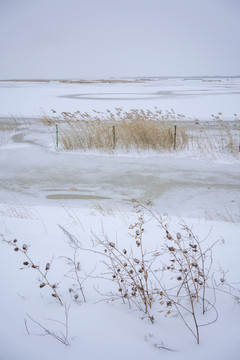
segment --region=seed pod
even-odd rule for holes
[[[74,291],[73,290],[72,288],[69,288],[69,291],[70,293]]]
[[[16,243],[17,241],[17,239],[14,239],[13,242]]]
[[[126,262],[122,264],[124,265],[122,266],[127,267],[127,263]]]
[[[52,297],[56,297],[58,296],[54,293],[53,292]]]
[[[125,249],[123,249],[123,254],[127,254],[127,250]]]
[[[15,250],[13,251],[17,251],[16,252],[20,249],[17,247],[13,249]]]
[[[121,292],[122,292],[122,288],[119,288],[118,291]]]
[[[109,245],[114,248],[115,248],[115,243],[113,242],[109,242]]]
[[[31,267],[35,269],[39,268],[38,267],[38,266],[33,264]]]
[[[140,262],[140,260],[136,258],[133,259],[135,263],[139,264]]]
[[[177,239],[180,240],[181,238],[181,233],[178,232],[176,235]]]
[[[45,283],[41,283],[39,287],[42,288],[46,285]]]
[[[50,268],[50,263],[47,263],[45,269],[47,272]]]
[[[182,280],[182,278],[180,275],[178,278],[177,276],[177,280],[180,280],[178,281]]]
[[[22,263],[24,264],[22,265],[28,266],[29,264],[30,263],[26,261]]]
[[[115,279],[116,277],[115,273],[114,275],[111,276]]]
[[[78,294],[75,294],[74,297],[75,300],[77,300],[79,296]]]
[[[56,289],[57,287],[56,283],[55,285],[54,283],[52,286],[53,289]]]
[[[24,244],[23,243],[22,248],[25,252],[27,250],[27,246],[28,245]]]

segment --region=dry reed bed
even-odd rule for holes
[[[240,121],[235,113],[234,122],[228,123],[224,122],[221,117],[221,112],[217,115],[213,115],[213,121],[202,123],[196,119],[190,122],[185,121],[185,116],[181,114],[176,114],[172,109],[164,113],[155,107],[155,111],[136,109],[125,111],[121,108],[116,108],[115,113],[108,110],[104,112],[93,111],[94,115],[88,113],[74,112],[76,113],[63,112],[59,115],[52,109],[53,115],[42,118],[42,123],[46,126],[58,126],[59,134],[58,142],[60,147],[65,150],[83,150],[96,149],[103,152],[114,152],[118,150],[122,152],[128,153],[132,151],[153,151],[158,152],[185,151],[198,156],[216,158],[221,157],[223,153],[229,155],[239,158],[240,131]]]

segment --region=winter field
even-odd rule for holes
[[[169,78],[147,79],[63,81],[0,81],[0,185],[0,268],[1,278],[0,319],[0,360],[85,359],[183,359],[236,360],[240,358],[240,337],[239,314],[240,289],[239,270],[240,234],[240,78]]]

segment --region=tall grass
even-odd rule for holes
[[[59,146],[65,150],[85,150],[96,149],[96,150],[109,153],[119,151],[127,153],[134,151],[139,151],[170,152],[175,150],[188,153],[205,158],[217,159],[223,156],[232,156],[236,158],[240,158],[239,146],[240,142],[240,121],[236,115],[234,121],[230,123],[222,121],[221,114],[214,115],[211,122],[201,122],[196,119],[187,122],[183,114],[176,114],[173,110],[164,112],[156,108],[155,111],[136,109],[125,111],[121,108],[116,108],[114,113],[107,109],[106,112],[101,112],[93,111],[92,114],[77,112],[73,113],[63,112],[59,115],[52,109],[53,115],[42,118],[42,123],[46,126],[52,126],[59,125]],[[174,135],[176,126],[176,137]]]
[[[174,112],[166,112],[164,115],[161,111],[156,109],[155,112],[133,109],[128,112],[122,110],[122,108],[117,108],[115,113],[108,110],[104,113],[95,111],[94,117],[87,113],[77,112],[73,114],[64,112],[59,116],[45,117],[42,120],[43,124],[47,126],[56,124],[61,124],[61,129],[59,132],[59,143],[64,150],[86,149],[96,149],[102,151],[112,152],[116,150],[120,150],[124,152],[147,150],[162,151],[172,151],[174,147],[174,123],[168,120],[176,120],[183,116],[182,114],[175,115]],[[184,150],[188,142],[188,137],[183,127],[180,127],[177,132],[176,142],[178,150]]]

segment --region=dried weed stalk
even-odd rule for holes
[[[45,326],[41,323],[37,321],[28,314],[27,313],[28,320],[29,318],[32,322],[40,327],[43,332],[36,334],[31,333],[29,330],[27,319],[24,319],[25,327],[29,335],[46,336],[50,336],[63,344],[67,346],[69,346],[68,336],[69,330],[69,309],[70,308],[65,305],[65,322],[53,319],[48,319],[46,320],[51,321],[59,324],[63,327],[64,331],[59,331],[58,333],[52,330]]]
[[[182,222],[182,234],[179,232],[174,235],[170,233],[165,220],[155,214],[150,207],[134,200],[134,207],[138,216],[137,222],[129,226],[133,240],[127,248],[122,249],[117,242],[111,241],[103,231],[102,237],[92,232],[93,249],[85,249],[78,245],[83,250],[87,250],[105,256],[103,261],[107,271],[101,274],[102,278],[110,280],[115,284],[116,291],[111,290],[103,294],[107,301],[121,300],[132,308],[137,308],[153,322],[156,311],[165,315],[178,315],[195,338],[198,344],[200,339],[199,327],[215,322],[218,315],[214,304],[215,294],[211,278],[212,256],[212,249],[215,244],[203,250],[202,243],[187,225]],[[161,233],[160,242],[158,248],[151,249],[149,244],[144,244],[144,224],[146,215],[149,222],[155,220],[160,228]],[[203,315],[207,312],[213,312],[212,320],[202,323]]]
[[[1,234],[2,238],[2,241],[13,247],[15,252],[19,252],[23,254],[24,255],[26,259],[23,263],[24,268],[23,266],[21,269],[34,269],[40,276],[38,280],[39,280],[40,286],[39,284],[40,289],[47,287],[51,289],[51,296],[54,297],[63,307],[63,303],[61,298],[57,290],[58,286],[57,282],[53,283],[52,283],[48,276],[51,268],[51,265],[52,261],[46,263],[45,268],[46,269],[42,270],[39,265],[36,265],[36,262],[33,261],[28,252],[29,248],[29,246],[25,244],[21,245],[19,245],[17,239],[11,240],[6,240]]]

